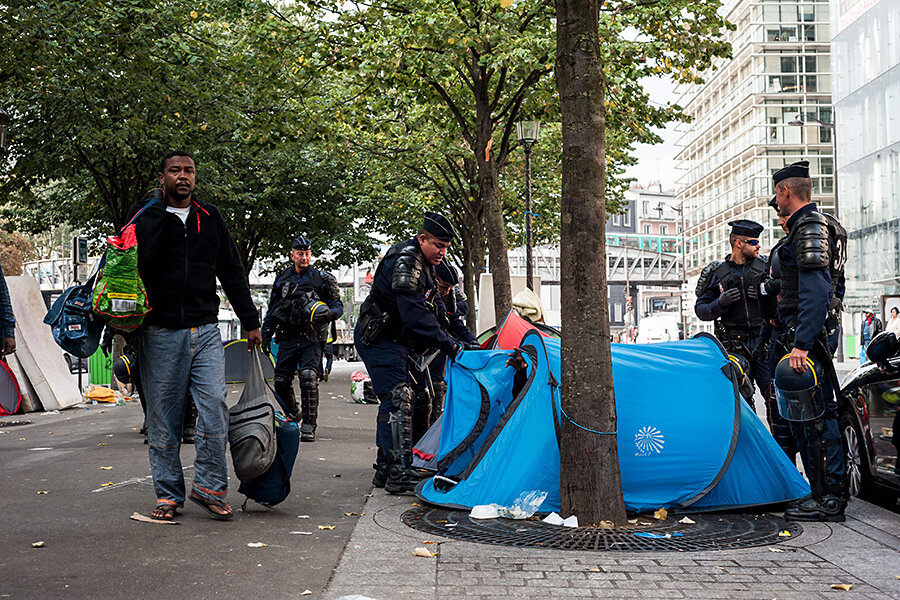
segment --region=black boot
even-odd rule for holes
[[[394,463],[389,467],[386,482],[384,488],[387,493],[392,494],[401,494],[413,492],[421,479],[417,472],[410,468],[405,468],[400,464]]]
[[[375,475],[373,476],[372,485],[376,488],[383,488],[386,486],[388,466],[386,462],[373,464],[373,469],[375,469]]]
[[[303,369],[300,373],[301,403],[302,423],[300,430],[300,440],[303,442],[314,442],[317,423],[317,418],[319,399],[318,393],[317,372],[313,369]]]
[[[400,494],[410,492],[414,490],[419,481],[419,475],[411,468],[412,456],[412,444],[411,439],[413,391],[407,382],[396,386],[391,392],[391,401],[395,409],[390,413],[389,422],[391,429],[392,447],[387,454],[388,467],[385,491],[391,494]]]
[[[789,521],[795,521],[840,522],[845,522],[844,503],[838,496],[827,495],[818,500],[811,498],[807,499],[796,506],[787,508],[784,513],[784,518]]]
[[[276,375],[273,383],[274,391],[288,408],[288,416],[296,422],[300,422],[300,410],[294,393],[293,386],[292,377],[288,378],[280,375]]]

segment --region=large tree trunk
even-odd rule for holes
[[[496,323],[500,324],[511,308],[511,289],[507,251],[508,249],[505,224],[498,187],[498,171],[496,162],[492,160],[484,160],[489,151],[485,149],[479,156],[479,164],[478,177],[481,196],[485,205],[484,217],[486,240],[489,253],[489,263],[492,276],[494,299],[494,311]]]
[[[562,377],[561,404],[568,418],[562,421],[561,456],[561,495],[563,515],[577,515],[582,525],[596,525],[605,520],[621,525],[626,523],[616,440],[616,416],[609,335],[605,242],[605,165],[606,153],[604,91],[598,36],[598,0],[557,0],[557,84],[561,102],[563,147],[562,158],[561,247],[561,317],[563,334],[561,348]]]

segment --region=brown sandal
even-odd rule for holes
[[[174,504],[162,502],[157,504],[150,514],[150,519],[165,521],[172,521],[177,513],[178,506]]]

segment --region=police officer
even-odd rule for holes
[[[780,266],[777,259],[778,252],[789,238],[783,236],[773,248],[770,254],[767,269],[768,278],[761,289],[760,304],[764,320],[763,331],[754,353],[760,360],[764,360],[768,366],[770,374],[774,372],[781,356],[776,350],[776,341],[784,329],[777,319],[777,297],[780,292],[781,278]],[[791,431],[789,422],[778,411],[774,381],[761,390],[766,403],[766,412],[769,429],[773,437],[792,463],[796,465],[797,443]],[[789,233],[786,228],[787,217],[779,216],[778,221],[785,234]],[[768,204],[778,213],[778,208],[775,196]]]
[[[757,346],[763,322],[760,301],[761,290],[766,278],[767,264],[765,259],[759,257],[760,247],[759,236],[764,226],[751,220],[741,219],[727,223],[731,228],[730,238],[731,252],[724,261],[714,261],[704,268],[700,275],[696,291],[697,297],[695,312],[700,319],[706,321],[715,320],[715,335],[740,365],[744,375],[741,393],[750,406],[754,407],[752,380],[764,391],[770,385],[771,373],[767,361],[752,352]]]
[[[439,319],[446,320],[446,310],[435,283],[434,266],[440,264],[456,234],[448,220],[438,213],[426,212],[421,230],[414,238],[398,243],[390,248],[377,267],[369,296],[363,304],[354,332],[354,342],[372,380],[374,391],[381,402],[378,413],[376,440],[378,448],[373,486],[383,486],[388,493],[396,494],[412,491],[420,479],[412,468],[412,417],[414,393],[411,385],[410,358],[425,354],[430,349],[437,349],[454,359],[464,347],[446,333]]]
[[[290,257],[293,264],[278,275],[273,285],[268,308],[262,327],[263,346],[268,352],[274,333],[279,344],[274,382],[275,391],[291,408],[293,418],[301,423],[301,442],[315,442],[319,399],[318,382],[323,347],[330,324],[344,313],[337,280],[330,273],[311,267],[311,242],[302,235],[293,242]],[[299,367],[301,399],[299,408],[293,390],[293,376]]]
[[[418,441],[442,414],[447,386],[445,379],[446,355],[438,355],[429,363],[427,371],[414,370],[412,374],[414,381],[415,400],[412,425],[412,439],[414,444]],[[446,321],[440,320],[446,332],[465,346],[473,348],[478,346],[478,341],[465,322],[465,318],[469,311],[469,307],[466,296],[459,288],[459,276],[455,267],[446,258],[434,269],[437,288],[446,309]]]
[[[799,161],[773,174],[779,215],[785,217],[788,234],[773,258],[781,274],[780,294],[777,304],[777,319],[782,329],[777,348],[782,358],[775,372],[775,384],[782,416],[789,420],[812,490],[813,496],[785,510],[785,519],[807,521],[843,521],[846,502],[844,481],[845,465],[838,423],[837,382],[828,339],[836,325],[835,320],[844,292],[843,270],[846,260],[846,231],[834,217],[820,212],[811,200],[811,184],[808,161]],[[808,405],[801,405],[803,415],[788,414],[786,400],[796,393],[798,380],[811,376],[814,384],[803,399]]]

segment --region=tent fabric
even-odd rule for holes
[[[12,415],[18,412],[22,398],[18,382],[14,374],[8,365],[4,362],[0,360],[0,416],[5,416]]]
[[[710,336],[698,336],[689,340],[648,345],[611,345],[617,412],[617,441],[625,507],[638,512],[664,507],[708,510],[784,502],[809,494],[809,487],[772,438],[760,420],[740,398],[729,361],[720,344]],[[448,390],[437,456],[437,477],[424,481],[417,490],[423,500],[440,505],[469,508],[479,504],[509,505],[524,491],[539,490],[549,492],[541,511],[560,510],[558,434],[562,418],[559,395],[560,342],[531,329],[519,341],[528,366],[528,380],[516,398],[511,397],[513,369],[505,366],[508,350],[465,352],[448,369]],[[497,338],[507,349],[512,347],[502,328]]]
[[[225,373],[226,383],[231,384],[244,383],[250,366],[250,354],[247,349],[247,339],[236,339],[224,343],[225,366]],[[272,358],[260,349],[258,349],[264,377],[266,381],[272,381],[274,377],[274,363]]]

